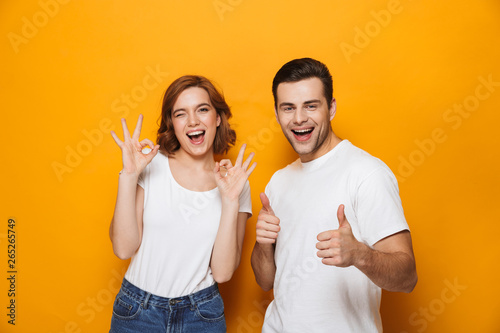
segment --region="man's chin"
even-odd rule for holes
[[[313,145],[308,142],[309,144],[301,142],[302,143],[294,143],[296,142],[292,143],[292,147],[297,154],[301,156],[311,154],[313,151],[313,147],[310,147]]]

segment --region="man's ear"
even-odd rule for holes
[[[332,121],[336,113],[336,102],[335,98],[332,98],[332,102],[331,103],[329,112],[330,114],[330,121]]]

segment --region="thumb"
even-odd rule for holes
[[[270,202],[267,196],[263,191],[260,195],[260,199],[264,210],[265,210],[269,213],[274,215],[274,211],[272,209],[270,205]]]
[[[214,175],[217,181],[218,180],[219,180],[223,178],[221,174],[220,173],[220,164],[221,163],[217,162],[216,161],[214,169],[213,172],[214,170]]]
[[[155,145],[146,156],[147,158],[147,163],[149,164],[153,158],[157,155],[158,151],[159,151],[160,145]]]
[[[345,215],[345,206],[342,204],[340,204],[337,212],[337,216],[339,223],[339,228],[350,228],[350,225]]]

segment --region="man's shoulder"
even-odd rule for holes
[[[345,146],[345,149],[341,158],[342,162],[346,163],[350,169],[358,171],[371,172],[378,169],[383,168],[387,168],[387,165],[380,159],[372,155],[366,151],[356,146],[349,142],[349,144]]]
[[[358,184],[363,181],[372,177],[393,178],[393,172],[381,159],[372,155],[366,151],[356,146],[349,142],[346,143],[340,153],[337,160],[338,164],[335,172],[342,172],[349,178]]]

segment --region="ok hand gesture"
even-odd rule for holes
[[[250,166],[251,161],[254,155],[253,151],[243,163],[243,161],[246,145],[247,144],[243,144],[240,150],[234,166],[233,166],[228,158],[215,163],[214,174],[217,185],[221,194],[222,198],[231,201],[238,200],[239,196],[241,193],[248,178],[255,168],[256,166],[256,161]]]
[[[120,140],[114,131],[111,131],[111,135],[116,143],[122,151],[123,173],[130,174],[139,175],[151,161],[158,151],[160,147],[159,145],[154,145],[152,141],[148,139],[145,139],[139,142],[143,118],[142,113],[138,119],[133,135],[130,136],[125,119],[121,119],[124,137],[124,141]],[[148,154],[144,154],[141,150],[148,146],[153,149]]]

